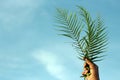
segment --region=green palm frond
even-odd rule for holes
[[[73,40],[73,44],[78,53],[79,58],[83,60],[85,59],[83,58],[86,58],[92,61],[92,62],[99,61],[101,60],[104,55],[102,55],[103,51],[104,53],[106,48],[107,43],[107,39],[106,36],[107,38],[106,27],[105,29],[104,24],[100,17],[98,17],[94,20],[93,21],[89,13],[83,8],[79,6],[78,5],[79,12],[80,10],[80,14],[79,17],[77,13],[69,12],[67,10],[61,9],[57,9],[57,11],[56,20],[58,24],[57,25],[59,29],[59,31],[63,32],[61,34],[61,35],[71,38]]]
[[[62,35],[70,38],[74,40],[74,41],[78,41],[80,37],[80,34],[82,30],[82,26],[81,28],[82,25],[80,21],[78,19],[77,15],[74,13],[69,13],[68,11],[61,9],[57,9],[57,13],[58,11],[56,19],[58,22],[59,23],[61,23],[57,26],[61,29],[58,31],[62,31],[64,33],[60,35]]]
[[[84,57],[89,59],[94,62],[97,61],[102,60],[100,59],[104,56],[102,55],[101,57],[101,53],[103,53],[105,51],[107,43],[107,38],[106,27],[105,29],[104,24],[100,18],[101,17],[97,17],[97,19],[93,20],[91,19],[90,15],[84,8],[80,7],[78,7],[80,11],[80,15],[82,16],[85,23],[87,27],[85,33],[86,31],[86,36],[88,37],[84,38],[85,42],[84,44],[86,44],[85,50]]]

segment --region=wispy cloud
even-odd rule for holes
[[[54,54],[46,51],[39,50],[35,52],[34,53],[33,55],[35,59],[39,61],[38,62],[42,63],[45,67],[48,73],[54,77],[59,80],[70,80],[68,75],[66,67],[63,65],[62,64],[60,61],[62,59],[58,58],[59,57]]]

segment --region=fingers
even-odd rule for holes
[[[83,70],[82,75],[86,75],[88,72],[87,68],[86,70],[85,68],[84,71]]]
[[[89,72],[90,71],[88,67],[89,66],[85,61],[84,66],[84,72],[83,70],[82,75],[86,76]]]
[[[86,67],[87,63],[85,61],[84,65],[84,69]]]

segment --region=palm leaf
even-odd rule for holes
[[[79,40],[81,31],[82,31],[83,25],[82,24],[78,19],[76,14],[74,13],[69,13],[68,11],[61,9],[57,9],[57,15],[56,20],[58,21],[59,25],[57,26],[61,29],[59,31],[63,32],[63,34],[61,34],[61,35],[71,38],[75,41],[77,42]]]
[[[78,6],[79,11],[81,12],[79,12],[80,18],[77,13],[69,12],[67,10],[61,9],[57,9],[57,13],[56,20],[58,24],[57,25],[59,29],[59,31],[63,32],[61,34],[61,35],[71,38],[73,40],[73,44],[79,55],[77,56],[81,59],[84,60],[84,58],[88,58],[89,60],[93,61],[93,62],[102,60],[102,57],[105,57],[101,54],[106,51],[107,40],[106,36],[107,38],[106,27],[105,29],[104,24],[100,17],[98,17],[94,20],[93,21],[90,15],[87,10],[82,7]],[[84,36],[83,34],[81,33],[84,33]],[[82,34],[82,37],[81,35]]]

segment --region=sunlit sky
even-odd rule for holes
[[[119,64],[120,58],[120,46],[119,48],[120,42],[120,1],[118,0],[0,0],[0,80],[82,80],[84,79],[80,78],[82,72],[83,66],[83,61],[80,61],[77,57],[77,55],[75,51],[69,42],[69,40],[64,37],[56,35],[59,33],[55,30],[55,17],[54,17],[56,14],[55,9],[59,7],[60,8],[69,9],[67,10],[73,11],[77,11],[76,5],[78,5],[82,6],[88,10],[91,14],[93,17],[97,15],[101,15],[104,20],[105,26],[107,27],[109,43],[108,48],[106,53],[107,55],[103,61],[96,63],[99,67],[100,75],[101,80],[120,80],[120,68],[120,62]]]

